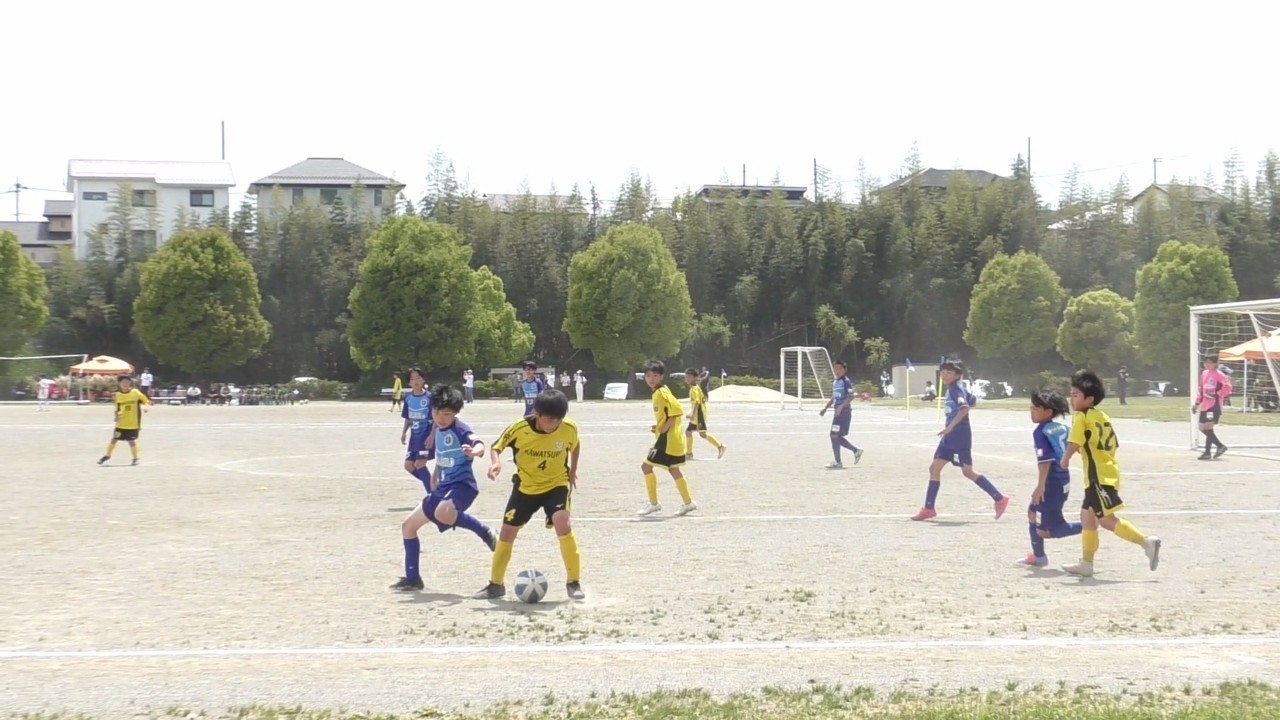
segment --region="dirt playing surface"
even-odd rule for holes
[[[487,705],[498,700],[691,686],[723,692],[814,681],[912,690],[1064,681],[1127,689],[1244,678],[1280,682],[1280,573],[1268,561],[1280,538],[1280,464],[1277,451],[1233,451],[1217,462],[1199,462],[1187,447],[1187,424],[1117,421],[1128,516],[1141,530],[1163,537],[1162,564],[1151,573],[1141,549],[1104,533],[1094,580],[1068,578],[1055,568],[1078,557],[1078,538],[1047,542],[1053,569],[1030,572],[1013,564],[1028,551],[1025,504],[1035,481],[1027,414],[975,410],[975,462],[1014,503],[997,523],[988,497],[951,469],[945,473],[937,522],[908,521],[921,504],[938,426],[933,410],[856,407],[851,440],[867,449],[860,466],[829,472],[828,423],[813,410],[781,412],[775,404],[714,402],[710,427],[730,448],[723,461],[700,439],[687,472],[700,509],[687,518],[670,517],[680,501],[669,478],[659,474],[664,511],[655,518],[634,517],[645,496],[638,467],[650,441],[648,404],[596,402],[570,408],[583,433],[583,468],[573,507],[583,558],[584,602],[568,602],[555,536],[538,521],[522,531],[509,573],[535,566],[551,577],[551,592],[539,606],[467,599],[487,581],[490,552],[469,532],[421,532],[426,593],[405,596],[386,589],[403,572],[399,521],[421,500],[422,486],[400,469],[399,420],[382,404],[316,404],[290,407],[156,408],[144,419],[141,466],[131,467],[123,444],[108,467],[95,466],[111,430],[108,407],[0,407],[5,502],[0,513],[0,712],[63,710],[118,716],[169,706],[213,710],[259,702],[376,711]],[[461,416],[490,441],[520,412],[512,402],[480,401]],[[496,527],[510,484],[483,480],[474,512]],[[1227,444],[1275,438],[1277,430],[1227,425],[1220,432]],[[1081,493],[1077,471],[1068,507],[1078,507]]]

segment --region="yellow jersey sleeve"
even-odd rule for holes
[[[1068,443],[1081,447],[1085,446],[1088,421],[1087,414],[1082,412],[1076,412],[1073,417],[1072,426],[1068,438]]]
[[[528,420],[525,418],[522,419],[508,426],[494,443],[490,446],[492,450],[499,453],[508,448],[515,446],[517,436],[522,427],[528,427]]]
[[[690,400],[695,410],[700,406],[704,404],[705,400],[703,392],[700,387],[695,385],[690,390]]]
[[[664,388],[664,413],[666,418],[677,417],[683,417],[684,413],[683,408],[679,401],[669,389]]]
[[[530,495],[537,495],[569,484],[569,457],[579,440],[576,423],[566,418],[555,431],[550,433],[538,433],[530,424],[517,431],[520,435],[516,455],[516,462],[520,480],[520,492]]]

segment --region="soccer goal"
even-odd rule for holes
[[[1280,412],[1280,398],[1276,395],[1280,384],[1280,298],[1275,299],[1196,306],[1190,308],[1189,390],[1193,399],[1198,392],[1203,360],[1208,356],[1217,356],[1221,370],[1230,377],[1233,388],[1229,406],[1223,408],[1224,414],[1254,412]],[[1201,442],[1197,416],[1190,417],[1190,441],[1193,449]],[[1270,435],[1275,441],[1258,444],[1236,444],[1241,447],[1280,447],[1280,433]]]
[[[793,346],[780,349],[780,394],[781,408],[785,410],[792,402],[797,409],[803,409],[805,400],[826,402],[829,397],[835,380],[833,364],[826,347]]]
[[[85,402],[85,393],[81,383],[74,383],[68,371],[71,365],[87,361],[89,356],[84,354],[69,355],[26,356],[22,357],[0,357],[0,400],[0,404],[16,404],[35,403],[38,398],[39,376],[44,375],[55,382],[51,403]]]

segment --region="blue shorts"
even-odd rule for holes
[[[849,434],[851,422],[851,411],[842,415],[838,415],[833,418],[833,423],[830,429],[830,435],[838,437],[844,437]]]
[[[427,438],[427,434],[420,437],[415,437],[411,435],[408,440],[405,461],[424,460],[429,461],[435,458],[435,448],[428,450],[424,450]]]
[[[439,486],[422,501],[422,508],[429,522],[436,525],[440,533],[442,533],[454,527],[442,524],[435,520],[434,516],[437,505],[446,500],[451,500],[458,513],[466,511],[474,502],[478,495],[478,489],[465,482],[459,482],[451,484]]]
[[[957,448],[949,446],[945,440],[939,444],[934,456],[934,460],[945,460],[958,467],[969,467],[973,466],[972,452],[971,448]]]
[[[1029,505],[1029,511],[1039,513],[1045,521],[1052,519],[1060,519],[1064,517],[1063,512],[1069,493],[1069,485],[1050,481],[1046,485],[1045,495],[1041,503],[1034,503]]]

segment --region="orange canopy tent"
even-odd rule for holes
[[[1236,362],[1244,360],[1263,362],[1269,360],[1280,360],[1280,328],[1269,332],[1262,337],[1253,339],[1219,352],[1220,361]]]
[[[117,375],[134,372],[134,367],[124,360],[109,356],[96,356],[86,361],[70,367],[70,373],[77,375]]]

